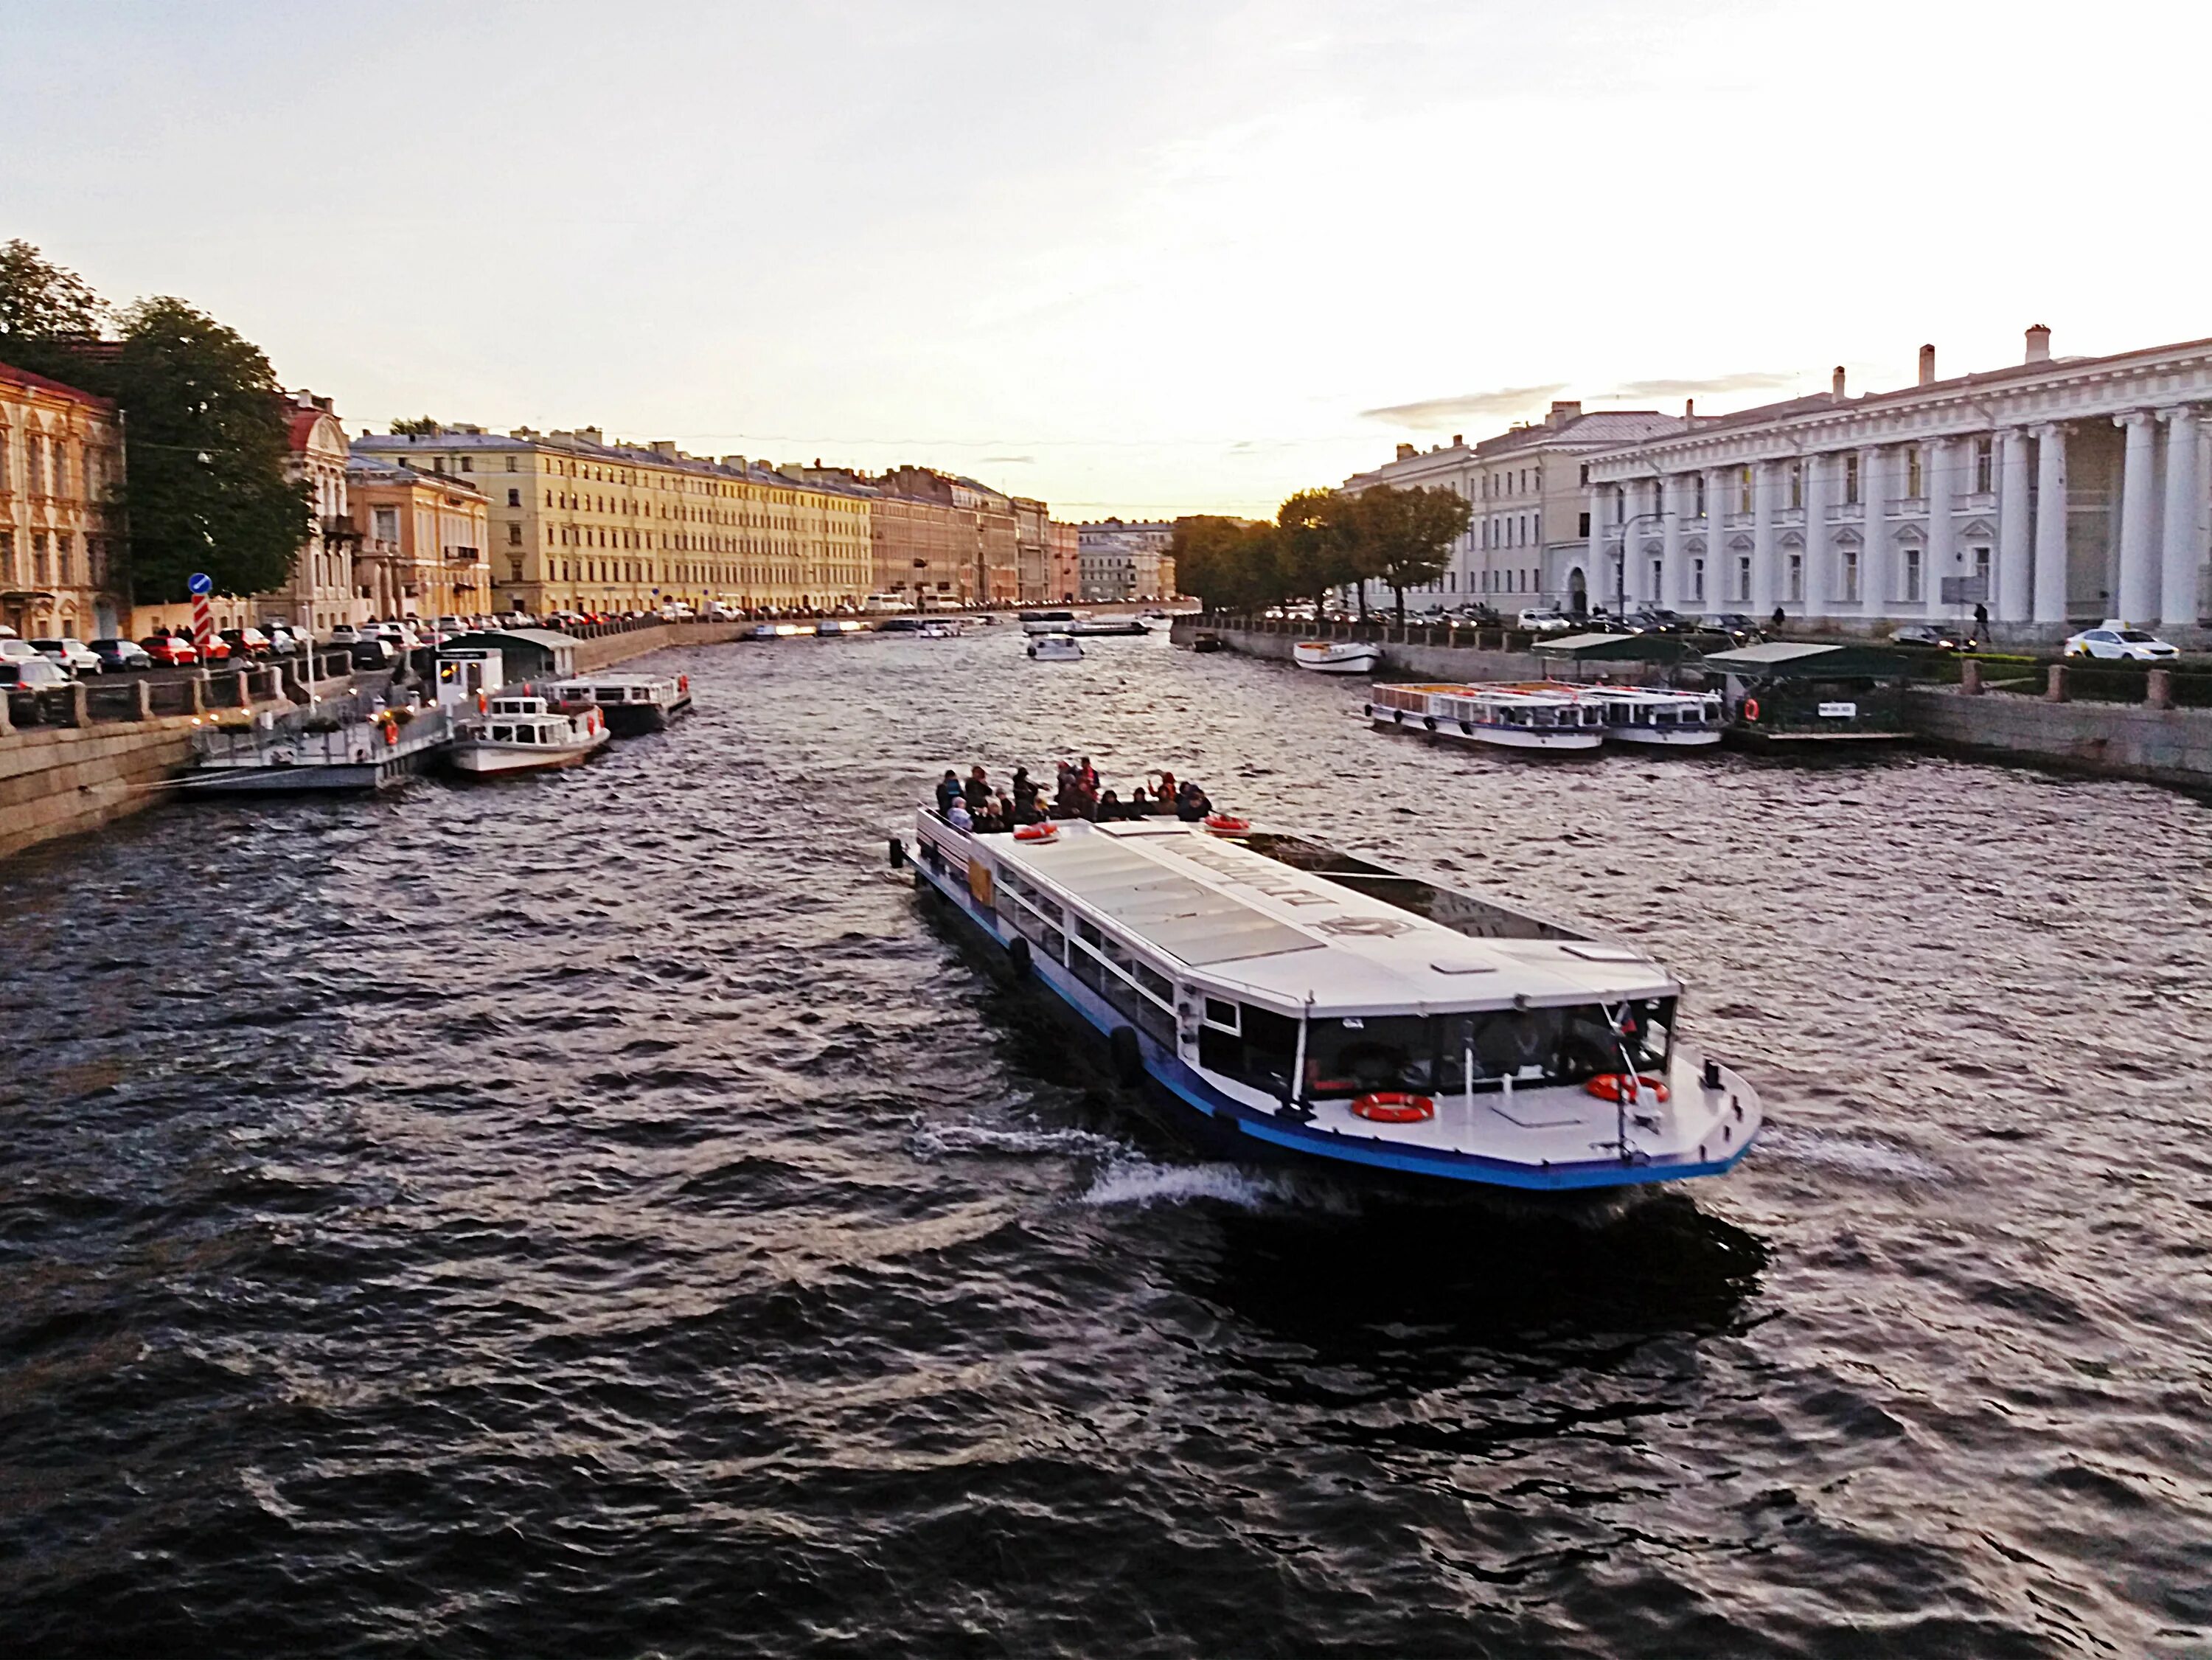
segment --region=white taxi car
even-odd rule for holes
[[[2083,657],[2106,660],[2157,660],[2178,657],[2178,648],[2143,629],[2130,628],[2114,618],[2068,637],[2063,643],[2063,654],[2069,658]]]

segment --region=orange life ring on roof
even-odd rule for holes
[[[1756,697],[1747,697],[1741,707],[1743,717],[1747,721],[1756,722],[1759,717],[1759,705]]]
[[[1013,833],[1015,841],[1018,842],[1042,843],[1056,841],[1058,834],[1056,827],[1050,824],[1035,824],[1018,826]]]
[[[1585,1091],[1601,1099],[1617,1102],[1632,1101],[1640,1093],[1648,1092],[1658,1102],[1667,1102],[1669,1098],[1668,1087],[1662,1079],[1647,1075],[1607,1073],[1593,1077],[1585,1083]]]
[[[1399,1091],[1366,1093],[1355,1099],[1349,1109],[1358,1117],[1374,1122],[1393,1123],[1419,1122],[1431,1120],[1436,1116],[1434,1100],[1430,1097]]]
[[[1218,833],[1233,834],[1249,831],[1251,827],[1249,820],[1222,813],[1207,815],[1204,821],[1205,827]]]
[[[396,746],[398,740],[398,727],[396,722],[385,722],[384,727],[385,741],[388,746]]]

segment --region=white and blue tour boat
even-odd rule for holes
[[[1376,728],[1424,733],[1450,741],[1527,751],[1585,752],[1601,748],[1607,735],[1604,710],[1597,704],[1577,697],[1571,688],[1433,684],[1382,685],[1371,690],[1365,710]]]
[[[1762,1127],[1759,1097],[1739,1073],[1703,1055],[1678,1033],[1682,985],[1643,952],[1511,905],[1231,819],[1059,823],[995,834],[962,832],[927,808],[917,814],[912,860],[922,882],[997,952],[1106,1040],[1121,1082],[1150,1088],[1242,1148],[1457,1183],[1546,1191],[1612,1189],[1723,1173],[1744,1156]]]

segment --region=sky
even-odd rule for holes
[[[1947,374],[2018,362],[2026,326],[2047,323],[2060,356],[2212,336],[2212,243],[2199,117],[2212,9],[2179,3],[1861,0],[1849,7],[1730,0],[1018,3],[314,4],[0,1],[0,239],[25,238],[114,301],[178,294],[257,341],[287,385],[328,394],[353,432],[422,413],[496,429],[584,427],[708,453],[854,465],[934,465],[1050,502],[1059,519],[1270,513],[1283,496],[1388,460],[1395,444],[1488,435],[1569,397],[1589,407],[1729,410],[1825,387],[1839,363],[1855,392],[1910,384],[1923,341]]]

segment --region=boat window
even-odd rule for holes
[[[1031,889],[1027,896],[1047,921],[1057,927],[1064,924],[1064,914],[1059,903]]]
[[[1046,955],[1054,962],[1065,962],[1067,953],[1066,936],[1058,928],[1046,927],[1042,930],[1036,938]]]
[[[1232,1032],[1238,1031],[1238,1006],[1232,1002],[1209,997],[1204,1000],[1204,1018],[1207,1023],[1221,1026]]]
[[[510,726],[495,726],[491,730],[492,740],[497,742],[512,741],[514,728]]]
[[[1135,978],[1141,988],[1163,1003],[1173,1004],[1173,986],[1169,978],[1145,963],[1139,961],[1134,965]]]
[[[603,703],[618,703],[624,701],[626,695],[625,689],[618,686],[597,688],[598,700]]]
[[[1095,947],[1102,946],[1103,937],[1100,929],[1095,924],[1079,918],[1076,921],[1076,933],[1079,939]]]
[[[1296,1062],[1298,1020],[1251,1005],[1241,1005],[1239,1010],[1242,1037],[1232,1035],[1211,1025],[1202,1026],[1200,1034],[1200,1065],[1203,1068],[1279,1097],[1288,1094]]]
[[[1095,954],[1078,946],[1071,951],[1067,964],[1078,979],[1095,990],[1103,988],[1106,973],[1103,964]]]
[[[1446,1018],[1440,1061],[1449,1081],[1455,1067],[1465,1069],[1470,1048],[1476,1089],[1498,1088],[1509,1076],[1520,1086],[1579,1083],[1598,1074],[1621,1072],[1625,1061],[1638,1069],[1663,1067],[1668,1056],[1674,1014],[1673,999],[1650,999],[1614,1005],[1502,1011]]]
[[[1438,1022],[1413,1015],[1340,1018],[1318,1018],[1309,1022],[1305,1078],[1305,1093],[1314,1098],[1350,1097],[1381,1091],[1431,1091],[1436,1087]]]

